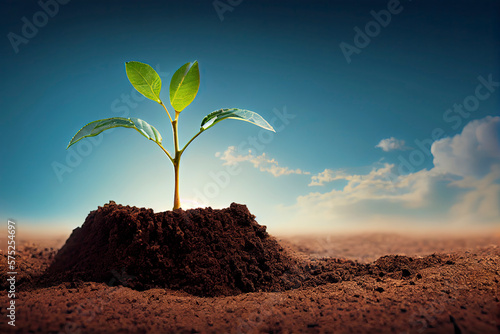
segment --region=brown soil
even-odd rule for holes
[[[291,273],[296,272],[297,262],[287,255],[277,241],[266,232],[266,227],[258,224],[245,206],[233,203],[229,208],[221,210],[201,209],[168,211],[155,214],[151,209],[123,206],[111,202],[90,213],[82,227],[75,230],[57,255],[43,282],[52,284],[64,281],[85,281],[108,282],[120,274],[119,283],[137,290],[160,288],[179,289],[198,296],[209,296],[234,295],[246,292],[265,291],[283,291],[294,286]]]
[[[7,292],[0,294],[0,332],[15,333],[291,333],[299,332],[314,333],[500,333],[500,258],[499,235],[438,238],[410,237],[380,234],[376,235],[296,237],[277,240],[267,233],[265,227],[258,225],[245,206],[234,204],[224,210],[200,209],[159,213],[155,214],[150,210],[119,206],[112,202],[90,213],[82,227],[75,230],[56,256],[55,246],[25,243],[17,248],[16,327],[7,325]],[[2,269],[0,285],[2,290],[7,290],[6,275]],[[6,256],[3,250],[2,267],[6,268]],[[380,254],[389,254],[374,260]]]

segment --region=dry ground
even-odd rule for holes
[[[324,257],[344,258],[369,263],[384,255],[393,254],[405,255],[414,260],[423,258],[433,264],[423,269],[388,275],[367,275],[357,276],[350,280],[308,288],[303,287],[284,292],[261,292],[214,298],[194,297],[184,292],[156,289],[140,292],[121,286],[112,281],[107,284],[87,282],[66,283],[51,287],[40,287],[30,283],[35,276],[40,274],[50,263],[56,251],[62,244],[61,240],[37,240],[18,242],[18,279],[15,327],[9,326],[6,308],[9,302],[5,283],[0,296],[0,332],[5,333],[301,333],[500,333],[500,235],[453,237],[408,236],[388,234],[360,234],[335,236],[310,236],[279,238],[280,243],[294,251],[297,256],[314,264],[316,259]],[[2,280],[5,280],[5,259],[2,255]],[[5,243],[1,242],[2,254],[6,254]]]

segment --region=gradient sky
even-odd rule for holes
[[[170,76],[184,63],[198,59],[202,84],[195,101],[180,114],[180,143],[185,143],[198,129],[203,116],[221,107],[237,107],[256,111],[278,128],[276,135],[244,122],[226,120],[200,136],[184,154],[181,169],[181,197],[185,208],[200,206],[227,207],[232,202],[244,203],[274,233],[313,231],[435,229],[449,230],[493,228],[500,227],[500,61],[500,3],[496,1],[266,1],[262,0],[180,1],[66,1],[42,0],[52,15],[45,15],[39,2],[4,0],[2,4],[1,80],[0,217],[3,225],[9,217],[34,231],[53,230],[68,231],[82,224],[88,212],[111,200],[122,204],[153,208],[156,212],[171,209],[173,200],[173,169],[168,159],[156,145],[130,129],[117,129],[65,149],[72,136],[86,123],[108,117],[138,117],[155,126],[163,135],[165,146],[172,147],[169,119],[159,105],[136,94],[125,73],[123,62],[137,60],[154,66],[163,80],[162,100],[167,101]],[[28,26],[36,21],[35,32]]]

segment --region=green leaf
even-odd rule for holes
[[[139,92],[147,98],[157,102],[162,103],[159,96],[161,89],[161,79],[157,73],[152,67],[147,64],[135,61],[125,63],[127,77],[137,91]]]
[[[200,82],[199,69],[197,61],[192,62],[194,63],[186,63],[175,72],[170,83],[170,101],[173,108],[178,112],[182,111],[186,107],[194,100],[198,91]]]
[[[68,148],[83,138],[96,136],[106,130],[117,127],[132,128],[136,130],[148,139],[154,141],[160,145],[163,139],[157,129],[141,119],[135,118],[129,118],[115,117],[106,119],[99,120],[89,123],[79,130],[71,140],[67,147]]]
[[[201,129],[206,130],[214,125],[219,122],[226,119],[235,119],[249,122],[267,130],[275,132],[272,126],[262,117],[257,113],[247,110],[235,108],[230,108],[228,109],[222,109],[215,111],[204,117],[201,124]]]

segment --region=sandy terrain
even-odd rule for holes
[[[280,243],[296,251],[295,255],[312,263],[319,257],[339,257],[368,263],[385,254],[397,254],[409,256],[413,259],[425,258],[435,252],[439,254],[427,258],[440,258],[425,268],[400,273],[388,271],[387,275],[367,275],[356,276],[349,280],[312,287],[303,287],[283,292],[259,292],[221,297],[195,297],[184,292],[161,289],[138,291],[122,286],[115,286],[113,279],[108,284],[88,282],[64,283],[50,287],[38,287],[29,283],[32,277],[40,274],[50,263],[60,242],[54,241],[51,250],[50,241],[22,242],[18,254],[20,266],[18,278],[25,282],[19,283],[16,304],[16,327],[7,325],[6,308],[8,301],[6,290],[0,295],[1,313],[0,331],[7,333],[246,333],[287,333],[294,332],[317,333],[498,333],[500,329],[499,287],[500,275],[500,239],[499,235],[444,238],[416,237],[382,234],[364,235],[290,237],[279,239]]]

